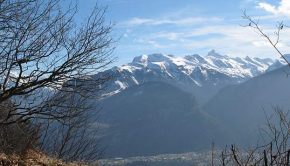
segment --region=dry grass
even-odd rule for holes
[[[0,154],[0,166],[85,166],[85,164],[75,163],[66,163],[56,159],[49,157],[38,151],[28,150],[26,153],[21,156],[17,155],[10,155]]]

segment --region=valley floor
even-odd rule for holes
[[[133,165],[144,166],[142,165],[159,166],[182,166],[201,165],[199,166],[205,165],[209,165],[207,164],[211,162],[211,152],[198,153],[192,152],[188,152],[190,153],[172,154],[162,154],[154,156],[142,156],[125,158],[121,158],[103,159],[98,162],[102,166],[129,166]]]

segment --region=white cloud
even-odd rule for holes
[[[290,0],[281,0],[278,6],[273,5],[265,2],[260,2],[257,7],[262,9],[272,14],[277,15],[287,16],[290,17]]]
[[[136,17],[129,20],[119,23],[119,25],[124,26],[134,26],[147,25],[151,26],[160,25],[170,24],[184,26],[201,23],[202,22],[215,22],[220,21],[223,19],[216,17],[207,18],[203,17],[189,17],[176,19],[170,18],[159,18],[155,19],[149,18],[142,18]]]
[[[252,42],[253,46],[258,47],[266,47],[264,46],[269,47],[270,46],[268,42],[260,40],[258,41],[254,41]]]
[[[231,56],[241,56],[268,57],[277,58],[278,55],[267,41],[252,29],[239,26],[227,25],[219,25],[211,26],[202,26],[197,28],[193,28],[184,30],[174,31],[167,31],[156,32],[149,34],[139,36],[140,40],[139,39],[138,44],[147,44],[151,46],[150,51],[158,50],[163,51],[174,54],[174,51],[178,50],[182,50],[183,54],[187,54],[196,53],[196,50],[206,50],[215,49],[222,53],[227,54]],[[282,32],[281,41],[278,46],[283,53],[290,53],[290,48],[287,44],[287,36],[290,36],[290,30],[285,30]],[[267,27],[263,27],[264,31],[270,35],[274,40],[275,35],[273,33],[274,29]],[[208,36],[201,40],[199,36],[206,35]],[[215,37],[207,34],[218,34],[218,37]],[[198,35],[198,39],[194,38]]]
[[[162,45],[156,41],[152,39],[147,40],[141,39],[136,39],[138,40],[134,40],[136,41],[134,42],[144,45],[142,44],[149,45],[154,48],[160,49],[161,48],[166,48],[166,46],[164,45]]]
[[[163,39],[172,41],[176,41],[181,39],[185,37],[184,34],[185,36],[184,32],[174,32],[160,31],[162,32],[157,32],[152,34],[150,37],[157,39]]]
[[[117,24],[123,28],[131,28],[129,29],[139,28],[143,26],[160,26],[162,27],[145,28],[144,32],[139,30],[130,32],[130,37],[133,39],[121,49],[137,54],[161,52],[180,55],[198,53],[204,54],[207,52],[199,52],[207,50],[215,49],[220,52],[232,56],[243,56],[268,57],[277,58],[278,55],[268,42],[252,29],[239,26],[236,20],[227,20],[217,17],[190,17],[175,15],[166,15],[155,18],[135,17]],[[258,7],[268,12],[268,15],[256,18],[263,19],[275,19],[281,16],[290,16],[290,0],[281,0],[277,6],[264,2],[256,3],[256,0],[244,0],[245,3],[249,3],[258,4]],[[290,53],[289,40],[286,36],[290,36],[290,29],[286,28],[281,33],[281,41],[278,46],[283,53]],[[271,26],[271,24],[265,24],[265,26],[261,25],[264,32],[269,34],[274,40],[276,28]],[[174,28],[163,28],[162,25],[173,25]]]

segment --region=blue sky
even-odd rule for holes
[[[115,38],[119,38],[114,55],[118,56],[118,62],[114,65],[118,65],[130,62],[133,57],[143,54],[159,53],[172,54],[177,56],[181,56],[198,53],[204,55],[213,48],[222,54],[226,54],[230,56],[243,56],[266,57],[276,58],[277,56],[273,49],[269,46],[267,42],[252,29],[240,26],[248,23],[241,18],[243,12],[246,8],[248,14],[254,17],[260,19],[260,24],[267,33],[272,37],[275,30],[275,23],[282,20],[288,23],[290,16],[290,0],[79,0],[79,13],[76,20],[79,22],[89,13],[93,6],[97,3],[101,6],[107,6],[108,8],[106,15],[106,20],[115,23],[113,34]],[[286,36],[290,36],[290,32],[287,28],[282,34],[280,49],[285,53],[290,52],[289,45],[289,41]]]

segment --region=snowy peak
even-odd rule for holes
[[[148,60],[148,56],[146,55],[140,55],[142,56],[138,56],[133,59],[132,63],[141,63],[142,64],[147,63]]]
[[[138,56],[133,59],[132,63],[127,64],[120,67],[121,69],[140,70],[144,69],[154,71],[164,71],[169,75],[167,76],[172,76],[178,72],[184,73],[188,75],[192,74],[195,68],[199,67],[208,70],[214,70],[217,72],[233,77],[244,78],[256,76],[266,71],[274,62],[274,60],[267,58],[268,59],[256,58],[252,58],[248,57],[242,58],[241,57],[233,58],[226,55],[222,55],[218,53],[214,50],[212,50],[205,56],[201,56],[197,54],[192,55],[188,55],[184,57],[177,57],[169,55],[161,54],[156,54],[144,55]]]
[[[195,55],[188,55],[183,58],[189,61],[194,61],[202,63],[205,63],[205,59],[199,55],[197,54],[193,54]]]
[[[269,70],[272,70],[280,66],[275,63],[275,60],[269,59],[246,57],[245,58],[239,57],[231,57],[226,55],[222,55],[213,50],[211,50],[207,55],[203,56],[197,54],[189,55],[183,57],[161,54],[157,54],[143,55],[135,57],[131,63],[125,64],[119,67],[116,67],[105,72],[114,72],[114,81],[107,87],[110,87],[108,94],[115,94],[129,87],[151,81],[162,81],[184,87],[189,87],[222,86],[239,83],[251,78],[259,75]]]
[[[171,57],[173,56],[162,54],[156,54],[158,53],[155,54],[143,55],[135,57],[132,62],[133,63],[144,63],[150,61],[148,62],[153,62],[166,61],[170,59],[170,57]]]
[[[209,53],[208,51],[207,57],[221,58],[228,58],[228,56],[224,55],[222,55],[218,53],[213,49],[213,51],[212,49]]]

